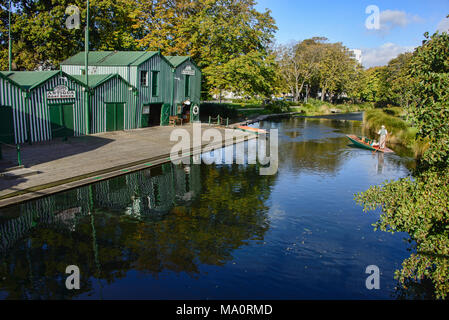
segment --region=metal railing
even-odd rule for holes
[[[3,159],[2,146],[3,145],[13,148],[15,148],[17,153],[17,162],[19,167],[22,166],[21,149],[20,144],[12,145],[5,143],[0,141],[0,160]]]
[[[229,118],[224,119],[222,116],[221,118],[219,114],[216,118],[211,118],[213,117],[209,116],[209,126],[214,125],[222,126],[226,125],[226,127],[229,127]]]

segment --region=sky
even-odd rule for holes
[[[426,31],[432,34],[437,30],[449,32],[449,21],[446,17],[449,13],[449,0],[332,0],[256,0],[258,11],[269,9],[277,24],[276,43],[281,44],[299,41],[316,36],[324,36],[332,42],[342,42],[347,48],[363,50],[362,64],[366,67],[379,66],[384,65],[401,53],[411,51],[422,43]],[[369,19],[373,12],[366,13],[367,6],[375,5],[380,12],[377,26],[373,25],[374,19]],[[369,27],[374,29],[368,29],[366,25],[368,19]]]

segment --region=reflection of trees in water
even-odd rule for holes
[[[347,156],[345,149],[349,143],[347,139],[342,137],[341,133],[347,134],[360,131],[360,123],[352,121],[330,120],[331,119],[302,118],[298,117],[296,118],[284,119],[272,126],[281,130],[279,134],[282,141],[279,146],[279,160],[281,164],[299,172],[309,170],[329,173],[333,173],[337,172]]]
[[[54,196],[30,202],[17,207],[18,217],[0,222],[2,245],[0,271],[0,290],[8,293],[8,298],[17,299],[64,299],[92,291],[96,278],[111,283],[120,278],[124,278],[129,270],[137,270],[157,277],[161,271],[185,272],[193,276],[200,274],[200,264],[223,265],[231,259],[232,251],[254,239],[262,239],[269,227],[265,202],[269,196],[274,177],[260,176],[257,166],[227,166],[219,167],[207,166],[175,167],[168,165],[155,170],[139,172]],[[65,268],[72,264],[79,266],[81,271],[81,290],[76,292],[65,290]]]
[[[394,297],[399,300],[435,300],[436,298],[435,292],[435,288],[431,280],[427,279],[422,280],[418,281],[414,281],[410,279],[407,279],[404,284],[398,283],[396,289]]]
[[[273,127],[281,127],[280,137],[283,141],[279,146],[279,160],[283,167],[287,166],[291,169],[295,170],[299,172],[307,170],[322,173],[335,174],[351,155],[348,151],[349,141],[345,136],[347,134],[362,134],[362,123],[357,121],[336,120],[312,118],[293,118],[282,120],[282,126],[280,122]],[[410,169],[415,165],[412,159],[404,163],[404,159],[396,156],[388,156],[386,161],[378,159],[378,154],[373,155],[378,162],[379,170],[381,174],[385,166],[399,170],[405,165]],[[306,137],[302,134],[307,131]],[[363,151],[367,153],[370,151]]]

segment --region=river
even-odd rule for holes
[[[391,234],[373,230],[372,224],[377,221],[381,212],[364,213],[354,200],[354,195],[382,182],[408,176],[411,159],[393,154],[376,154],[350,146],[345,134],[362,134],[362,124],[358,115],[338,116],[324,118],[294,118],[265,121],[256,125],[263,129],[279,129],[279,170],[275,176],[260,176],[257,165],[205,165],[177,166],[170,164],[100,182],[63,193],[0,209],[0,298],[6,299],[397,299],[394,272],[410,254],[407,234]],[[65,286],[65,268],[70,265],[77,265],[81,273],[80,290],[67,290]],[[377,265],[381,273],[379,290],[368,290],[365,284],[366,266]]]

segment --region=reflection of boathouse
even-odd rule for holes
[[[123,211],[125,209],[127,214],[135,216],[146,216],[156,213],[165,213],[176,205],[191,202],[200,192],[201,188],[200,171],[200,167],[196,165],[187,167],[181,166],[173,166],[169,163],[158,168],[146,171],[142,171],[123,176],[96,184],[92,188],[94,200],[94,206],[97,208],[105,208]]]
[[[74,231],[78,220],[82,217],[88,214],[89,194],[89,187],[84,187],[76,190],[73,190],[57,196],[38,199],[34,201],[20,204],[20,209],[19,216],[5,221],[0,220],[0,252],[5,251],[11,247],[18,241],[29,234],[34,227],[39,226],[48,226],[63,231]]]
[[[135,217],[146,217],[150,218],[167,212],[175,206],[189,203],[199,195],[201,188],[200,166],[196,165],[187,167],[167,164],[150,170],[136,172],[92,185],[73,190],[57,195],[28,202],[20,205],[20,215],[16,218],[9,219],[5,221],[0,220],[0,252],[8,249],[25,236],[36,226],[48,226],[63,231],[75,231],[78,220],[96,209],[103,209],[124,212]]]

